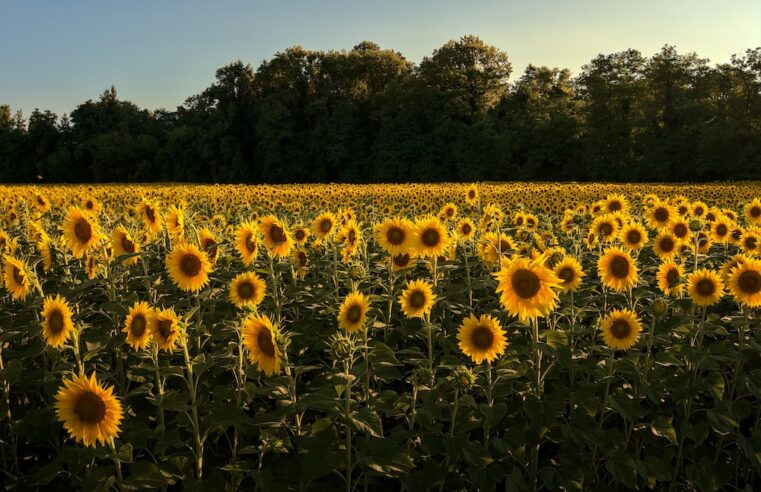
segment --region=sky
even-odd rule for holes
[[[524,0],[520,1],[446,0],[305,1],[163,0],[0,0],[0,103],[22,110],[27,117],[34,108],[49,109],[61,116],[88,99],[95,99],[113,83],[120,99],[127,99],[146,109],[174,108],[212,84],[216,69],[237,59],[257,67],[261,61],[295,44],[314,50],[349,49],[364,39],[400,52],[415,64],[449,40],[472,34],[506,52],[513,65],[513,78],[518,78],[529,63],[571,69],[575,74],[595,56],[635,48],[649,57],[666,44],[674,45],[680,53],[694,52],[714,63],[728,62],[732,54],[761,46],[761,0]]]

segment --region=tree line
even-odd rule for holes
[[[518,180],[637,181],[705,181],[761,178],[761,48],[752,49],[714,66],[694,53],[680,54],[668,44],[649,59],[634,49],[595,57],[575,76],[567,69],[531,65],[512,82],[512,66],[506,53],[470,35],[448,42],[415,65],[396,52],[365,41],[348,51],[310,51],[296,45],[262,62],[257,69],[239,61],[217,69],[215,83],[172,111],[143,109],[119,98],[113,87],[62,116],[36,109],[28,118],[6,105],[0,107],[0,182],[143,182],[162,181],[270,183],[295,182],[368,182]]]

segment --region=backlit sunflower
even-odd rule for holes
[[[211,264],[206,255],[193,245],[184,244],[180,244],[173,249],[166,258],[166,268],[173,283],[183,290],[194,292],[198,291],[208,283],[208,274],[211,270]]]
[[[258,230],[256,225],[252,222],[247,222],[240,225],[236,230],[236,249],[244,265],[251,265],[256,259],[258,251]]]
[[[475,364],[480,364],[485,360],[491,362],[504,352],[507,343],[505,333],[497,319],[488,315],[484,315],[477,317],[472,314],[467,318],[463,319],[458,331],[458,345],[465,355],[471,358]]]
[[[653,242],[653,250],[658,257],[662,260],[669,260],[678,254],[679,241],[669,232],[661,232],[655,239]]]
[[[580,285],[585,274],[580,263],[576,258],[570,256],[566,256],[554,266],[553,271],[560,281],[559,288],[564,292],[575,292]]]
[[[151,201],[144,197],[143,197],[137,207],[137,209],[141,216],[145,227],[153,236],[163,229],[163,223],[160,211],[159,211],[157,203]]]
[[[43,337],[47,345],[56,348],[61,348],[66,341],[74,334],[75,329],[72,320],[72,312],[67,300],[57,294],[56,297],[49,296],[44,299],[42,315],[43,319],[42,323]]]
[[[75,376],[63,381],[64,385],[60,388],[56,396],[56,413],[59,421],[61,421],[71,437],[87,446],[95,446],[97,441],[103,446],[118,436],[123,413],[121,404],[113,394],[113,387],[102,387],[97,380],[94,371],[89,378],[85,375]]]
[[[130,309],[123,328],[121,331],[126,334],[126,341],[133,349],[138,350],[145,348],[149,343],[151,339],[150,321],[152,314],[152,310],[147,302],[136,302]]]
[[[394,256],[407,253],[412,248],[414,237],[414,225],[408,219],[400,218],[389,218],[374,227],[374,231],[376,239],[381,248],[391,255]]]
[[[629,350],[637,341],[642,328],[641,322],[633,311],[626,309],[621,310],[614,309],[602,320],[601,327],[602,335],[606,345],[611,348],[621,350]]]
[[[501,293],[500,298],[501,304],[511,315],[516,316],[523,321],[545,316],[554,309],[558,298],[556,292],[552,289],[560,287],[561,281],[552,270],[544,266],[544,257],[540,256],[533,260],[525,258],[516,258],[511,261],[503,260],[501,271],[494,274],[499,283],[495,292]]]
[[[102,238],[99,228],[93,217],[77,207],[70,207],[65,218],[63,227],[62,227],[65,239],[75,258],[82,258],[86,252],[99,242]]]
[[[30,294],[31,286],[29,270],[24,262],[5,254],[4,259],[4,281],[6,289],[11,293],[12,299],[17,300],[23,300]]]
[[[728,289],[736,301],[751,308],[761,306],[761,260],[748,258],[740,263],[732,269],[729,275]]]
[[[281,367],[281,351],[277,341],[278,328],[272,322],[268,316],[262,314],[261,316],[252,314],[242,321],[242,340],[245,347],[248,351],[250,362],[256,365],[260,371],[264,372],[268,376],[272,376],[280,373]]]
[[[315,219],[312,225],[312,232],[316,238],[321,239],[331,236],[335,229],[336,225],[336,217],[330,212],[323,212]]]
[[[363,329],[367,320],[367,314],[369,310],[369,300],[364,294],[355,291],[347,295],[339,311],[338,318],[339,327],[344,329],[350,333]]]
[[[418,255],[422,257],[437,257],[443,254],[447,247],[450,239],[447,230],[437,217],[427,216],[418,220],[416,223],[414,248]]]
[[[261,219],[259,226],[262,235],[264,239],[265,246],[272,257],[287,257],[290,253],[292,247],[293,241],[290,233],[282,222],[272,215],[270,215]]]
[[[140,245],[135,241],[127,230],[123,225],[119,225],[112,233],[111,243],[114,253],[117,257],[119,256],[136,253],[140,252]],[[132,265],[136,264],[138,260],[137,255],[123,260],[123,265]]]
[[[265,297],[266,283],[253,272],[245,272],[237,275],[232,281],[230,285],[230,292],[229,296],[232,303],[239,308],[246,307],[250,307],[254,308],[258,306]]]
[[[716,272],[706,269],[699,269],[692,273],[688,277],[688,292],[690,297],[695,304],[706,307],[716,304],[720,300],[724,293],[724,285],[720,277]]]
[[[160,310],[155,309],[149,319],[149,324],[151,331],[151,335],[153,342],[157,344],[158,348],[168,352],[173,351],[181,336],[183,336],[180,320],[172,308]]]
[[[639,223],[632,221],[625,225],[621,230],[619,234],[619,238],[622,244],[627,248],[633,250],[639,250],[643,248],[648,239],[648,234],[645,228]]]
[[[681,296],[683,293],[685,288],[684,281],[684,270],[682,266],[669,260],[663,262],[659,267],[656,276],[658,287],[664,295],[671,296]]]
[[[432,286],[426,281],[420,280],[409,281],[399,297],[399,301],[403,312],[407,318],[420,318],[430,313],[433,305],[437,298],[432,290]]]
[[[628,252],[616,247],[611,247],[606,249],[604,253],[598,260],[598,274],[605,286],[619,292],[633,287],[638,282],[638,269],[636,263],[629,254]]]

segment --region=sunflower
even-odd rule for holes
[[[420,219],[416,222],[415,237],[416,241],[414,247],[415,251],[422,257],[437,257],[443,254],[447,247],[450,240],[446,229],[437,217],[427,216]]]
[[[625,213],[628,209],[628,202],[625,196],[618,194],[612,194],[605,198],[604,208],[610,213],[614,213],[618,212]]]
[[[624,291],[634,286],[638,280],[638,269],[636,263],[626,251],[616,247],[609,247],[598,260],[598,273],[604,285],[616,291]]]
[[[184,241],[185,235],[185,213],[183,208],[172,204],[166,214],[166,226],[172,241],[179,242]]]
[[[284,257],[289,256],[293,241],[290,233],[286,228],[284,224],[273,215],[263,217],[259,225],[260,230],[264,238],[265,247],[273,257]]]
[[[743,252],[747,255],[754,255],[761,252],[761,231],[755,228],[749,228],[743,232],[740,238],[739,244]]]
[[[201,249],[206,255],[212,265],[216,264],[220,253],[220,246],[217,237],[212,231],[205,227],[198,232],[198,237]]]
[[[514,242],[508,235],[501,232],[499,242],[497,239],[497,234],[493,232],[488,232],[482,235],[477,247],[477,252],[480,259],[487,267],[492,268],[499,265],[500,251],[503,256],[508,255],[510,251],[516,249]]]
[[[478,187],[474,184],[470,184],[467,188],[465,194],[465,200],[468,205],[477,205],[479,197],[479,192]]]
[[[619,227],[614,215],[610,214],[604,214],[595,218],[591,226],[591,232],[600,237],[603,242],[612,242],[618,235]]]
[[[144,225],[149,232],[153,235],[157,234],[158,232],[162,230],[163,226],[162,218],[159,210],[157,204],[148,200],[147,198],[143,197],[137,207],[138,212],[142,215]]]
[[[668,227],[668,229],[678,240],[683,241],[689,241],[692,236],[688,223],[684,219],[680,218],[672,221]]]
[[[437,297],[432,290],[432,286],[427,282],[423,280],[414,280],[407,283],[406,289],[402,291],[399,300],[403,312],[407,318],[419,318],[429,314]]]
[[[491,362],[504,352],[507,343],[505,333],[497,319],[488,315],[484,315],[477,317],[472,314],[467,318],[463,319],[458,331],[457,337],[459,342],[459,346],[465,355],[471,358],[475,364],[480,364],[485,360]]]
[[[761,225],[761,200],[758,198],[754,198],[751,202],[745,205],[744,210],[745,217],[748,224],[754,224]]]
[[[229,296],[231,301],[236,307],[240,308],[245,306],[255,308],[259,305],[265,296],[266,288],[266,283],[253,272],[244,272],[236,276],[232,281],[230,285],[230,292]]]
[[[43,268],[46,273],[48,273],[52,267],[54,258],[54,250],[51,239],[47,235],[38,242],[36,246],[40,253],[41,259],[42,257]]]
[[[180,320],[172,308],[160,310],[154,310],[149,319],[149,324],[153,341],[157,344],[158,348],[168,352],[172,351],[182,335],[183,335]]]
[[[263,372],[268,376],[279,374],[281,366],[281,351],[277,341],[278,328],[273,325],[269,317],[265,315],[260,316],[252,314],[242,321],[242,341],[249,354],[249,359],[251,363],[256,364],[259,370]]]
[[[522,321],[545,316],[555,308],[558,297],[552,288],[560,288],[561,281],[552,270],[544,266],[544,256],[531,260],[524,258],[517,258],[510,261],[503,261],[501,270],[494,274],[499,283],[495,292],[501,293],[500,300],[502,305],[511,315],[519,317]]]
[[[722,243],[726,243],[730,239],[730,234],[734,225],[731,221],[723,217],[719,217],[716,221],[711,224],[711,236],[714,241]]]
[[[77,376],[64,380],[64,384],[59,390],[56,396],[56,413],[59,420],[72,438],[89,446],[94,446],[98,441],[102,446],[116,438],[120,431],[119,427],[123,416],[122,406],[118,400],[113,394],[113,387],[102,387],[97,380],[94,371],[89,378],[84,375]]]
[[[619,237],[624,246],[632,250],[639,250],[643,248],[648,239],[648,234],[644,227],[639,223],[632,221],[625,225],[621,230]]]
[[[347,295],[339,311],[338,318],[339,327],[344,329],[350,333],[363,329],[367,319],[367,314],[369,310],[369,300],[364,294],[355,291]]]
[[[195,292],[199,290],[208,283],[208,274],[211,270],[211,264],[205,253],[202,253],[195,245],[181,245],[175,247],[166,258],[166,268],[173,283],[183,290]]]
[[[126,334],[126,341],[133,349],[138,350],[146,348],[151,338],[150,322],[152,315],[152,310],[147,302],[136,302],[130,309],[127,317],[125,321],[125,326],[121,331]]]
[[[671,220],[677,218],[677,211],[667,202],[658,202],[647,211],[646,218],[648,226],[652,229],[662,229],[667,228]]]
[[[459,239],[466,241],[472,238],[475,232],[475,226],[473,222],[470,218],[465,217],[461,219],[458,223],[456,228]]]
[[[720,277],[716,272],[706,269],[699,269],[692,273],[688,277],[688,291],[689,295],[695,304],[706,307],[716,304],[720,300],[724,293],[724,285]]]
[[[100,211],[102,206],[98,200],[91,196],[86,196],[81,202],[81,209],[92,215],[97,215]]]
[[[751,308],[761,306],[761,260],[748,258],[744,260],[732,269],[729,275],[728,287],[731,294],[738,303],[743,304]]]
[[[389,218],[374,227],[374,231],[376,239],[381,248],[392,256],[406,253],[411,249],[414,237],[414,225],[408,219],[402,218]]]
[[[450,202],[448,202],[440,209],[439,214],[439,219],[446,221],[455,221],[458,213],[458,209],[456,205]]]
[[[613,349],[624,350],[628,350],[637,342],[640,333],[642,329],[642,325],[635,312],[628,309],[619,310],[614,308],[602,321],[601,326],[602,335],[606,345]]]
[[[416,258],[412,252],[408,252],[402,254],[394,255],[391,259],[392,271],[395,272],[409,268],[415,266]]]
[[[336,217],[330,212],[323,212],[315,219],[312,225],[312,232],[317,239],[323,239],[332,235],[336,226]]]
[[[124,226],[120,225],[112,233],[111,243],[115,255],[118,256],[137,253],[140,251],[140,245],[132,237]],[[138,260],[138,256],[133,256],[122,261],[122,264],[126,266],[136,264]]]
[[[6,288],[11,294],[13,300],[24,300],[30,293],[31,286],[29,274],[29,270],[24,262],[5,254],[4,261],[4,279]]]
[[[64,236],[73,254],[77,258],[82,258],[87,251],[102,239],[99,228],[91,216],[78,207],[70,207],[65,218],[63,229]]]
[[[732,257],[725,261],[725,262],[720,268],[720,275],[726,286],[729,282],[729,278],[732,270],[743,262],[748,260],[748,257],[742,254],[737,254]]]
[[[655,253],[661,260],[668,260],[674,257],[678,252],[679,241],[669,232],[661,232],[655,239],[652,246]]]
[[[565,292],[574,292],[578,289],[585,274],[580,263],[576,258],[570,256],[566,256],[554,266],[553,270],[555,274],[561,281],[559,288]]]
[[[258,252],[258,231],[256,225],[252,222],[247,222],[240,225],[236,230],[236,249],[244,265],[251,265],[256,259]]]
[[[43,337],[48,345],[55,348],[61,348],[66,341],[74,334],[75,330],[72,320],[72,312],[68,303],[65,298],[56,295],[56,297],[49,296],[44,299],[42,315],[43,319],[42,323]]]
[[[658,287],[663,293],[664,295],[671,296],[682,296],[685,287],[683,282],[684,274],[684,270],[682,266],[670,260],[662,262],[659,267],[656,276]]]
[[[298,245],[304,245],[308,240],[310,234],[310,230],[306,227],[302,226],[297,226],[292,230],[292,235],[294,242]]]

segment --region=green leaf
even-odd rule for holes
[[[362,409],[352,413],[351,420],[353,427],[359,431],[374,437],[382,437],[382,425],[380,417],[373,411],[367,408]]]
[[[662,417],[658,417],[655,423],[651,424],[651,430],[656,436],[663,437],[669,440],[672,444],[676,445],[678,443],[675,429],[672,425],[672,418]]]

